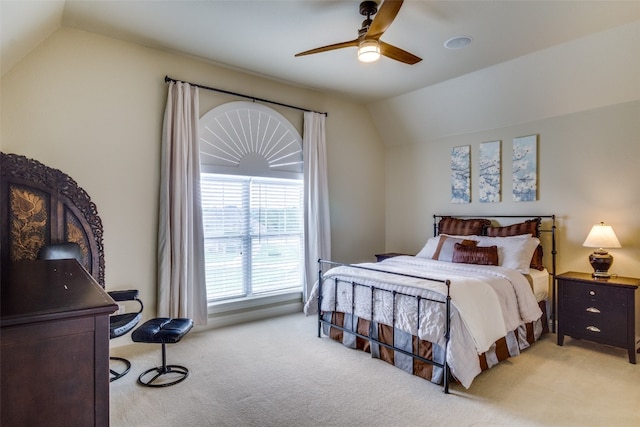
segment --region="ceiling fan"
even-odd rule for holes
[[[378,11],[378,5],[375,1],[367,0],[360,3],[359,10],[361,15],[367,16],[358,32],[358,38],[353,40],[329,45],[298,53],[295,55],[296,57],[350,47],[358,47],[358,57],[361,62],[372,62],[378,60],[381,55],[411,65],[421,61],[422,59],[404,50],[379,40],[383,34],[389,27],[396,17],[404,0],[384,0]],[[373,20],[370,18],[375,15]]]

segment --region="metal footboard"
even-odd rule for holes
[[[354,280],[342,280],[336,277],[329,280],[334,280],[334,302],[333,313],[337,312],[338,298],[338,282],[350,284],[352,288],[351,311],[351,329],[345,327],[323,318],[322,302],[323,298],[323,271],[323,265],[332,267],[341,266],[373,271],[381,271],[381,270],[350,264],[345,264],[319,259],[318,286],[318,337],[322,337],[322,326],[325,325],[384,347],[422,362],[441,368],[443,372],[443,391],[448,394],[451,375],[447,360],[447,352],[450,339],[451,319],[450,281],[394,272],[384,272],[394,275],[434,281],[444,283],[448,289],[444,301],[421,296],[411,295],[393,290],[380,288],[373,285],[360,283]],[[393,300],[392,325],[386,325],[391,327],[393,345],[382,341],[369,331],[369,336],[359,333],[357,329],[355,311],[355,294],[358,287],[368,288],[371,292],[371,304],[370,319],[372,326],[374,322],[374,299],[376,292],[384,292],[392,295]],[[420,308],[422,300],[445,305],[445,337],[444,358],[442,363],[420,356],[420,343],[419,332],[421,316]],[[415,335],[417,339],[417,349],[412,344],[412,352],[395,346],[396,314],[396,299],[399,295],[416,299],[417,309],[417,318]]]

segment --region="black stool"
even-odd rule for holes
[[[162,344],[162,366],[149,369],[140,375],[138,379],[138,383],[145,386],[154,387],[167,387],[178,383],[184,380],[188,376],[189,372],[187,368],[183,366],[166,364],[166,343],[176,343],[191,330],[193,323],[192,319],[186,318],[155,318],[146,322],[134,331],[131,337],[134,342],[151,343],[158,343]],[[177,373],[177,378],[163,382],[163,376]],[[152,372],[157,372],[150,380],[145,381],[143,378]],[[171,378],[175,377],[175,375],[168,377]]]

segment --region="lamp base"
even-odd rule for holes
[[[592,277],[597,278],[609,278],[612,276],[607,272],[611,266],[613,262],[613,257],[606,251],[602,249],[593,252],[589,257],[589,261],[594,271],[592,274]]]

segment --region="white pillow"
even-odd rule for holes
[[[421,251],[415,256],[424,258],[435,259],[434,255],[440,245],[440,252],[437,260],[452,262],[452,260],[455,243],[461,243],[467,240],[473,240],[477,241],[477,236],[455,236],[443,234],[429,239]]]
[[[498,261],[500,266],[516,270],[524,274],[529,274],[531,260],[534,253],[541,241],[529,234],[513,236],[500,237],[477,236],[476,239],[479,240],[478,246],[492,246],[494,245],[498,247]]]
[[[425,245],[418,253],[415,257],[427,258],[431,259],[437,247],[439,242],[440,236],[436,236],[428,239]]]

